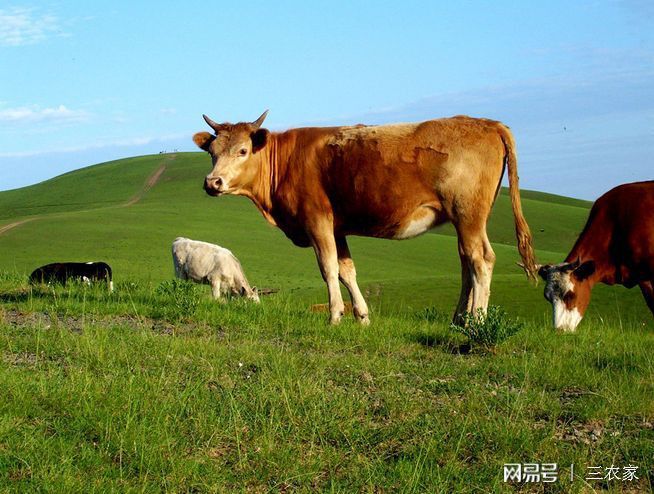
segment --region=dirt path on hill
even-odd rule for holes
[[[157,170],[148,178],[143,187],[141,191],[136,194],[129,200],[125,203],[120,206],[122,207],[128,207],[133,205],[139,202],[147,192],[155,186],[158,182],[165,171],[167,167],[167,162],[173,161],[176,157],[176,155],[171,155],[165,159],[165,162],[161,164]]]
[[[0,236],[2,236],[5,232],[10,230],[25,223],[32,221],[40,217],[33,217],[10,223],[1,227],[0,228]]]
[[[70,211],[70,213],[74,213],[94,211],[118,207],[122,208],[131,206],[139,202],[145,195],[150,190],[156,185],[165,171],[168,163],[176,159],[176,154],[171,154],[165,158],[161,165],[150,175],[144,184],[142,189],[128,200],[127,202],[120,204],[103,208],[96,208],[88,210]],[[41,219],[45,217],[60,216],[69,212],[44,214],[34,216],[10,223],[0,227],[0,236],[11,230],[28,222]]]

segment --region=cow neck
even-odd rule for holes
[[[272,198],[277,188],[279,178],[278,153],[277,155],[278,145],[275,134],[270,133],[268,137],[268,142],[262,151],[258,153],[257,173],[254,179],[246,190],[246,194],[254,203],[267,220],[274,225],[277,225],[271,215],[272,207]]]
[[[597,225],[603,223],[598,221],[593,221],[594,218],[591,216],[581,235],[580,235],[572,249],[566,258],[564,262],[575,262],[578,258],[581,263],[591,260],[595,262],[596,271],[588,278],[591,286],[598,282],[610,284],[614,284],[617,278],[615,270],[607,269],[611,264],[608,258],[608,238],[605,232],[598,231]]]

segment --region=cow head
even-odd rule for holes
[[[251,288],[251,292],[246,295],[247,298],[252,301],[256,303],[260,303],[260,300],[258,290],[256,286]]]
[[[561,329],[565,331],[574,331],[584,315],[590,300],[591,287],[590,278],[595,271],[595,263],[591,260],[582,263],[578,259],[573,262],[554,265],[548,264],[539,267],[538,273],[545,281],[544,297],[553,305],[553,323],[556,329]]]
[[[199,132],[194,135],[193,139],[197,146],[210,154],[213,167],[211,172],[205,177],[204,188],[209,195],[216,196],[220,194],[238,194],[254,180],[259,166],[259,152],[266,144],[269,134],[268,130],[260,128],[267,114],[267,109],[256,121],[233,124],[226,123],[218,124],[205,115],[203,116],[208,125],[214,130],[214,134],[207,132]]]

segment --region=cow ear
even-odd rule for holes
[[[595,272],[596,268],[595,261],[589,260],[579,265],[573,272],[573,276],[581,282],[589,277]]]
[[[270,132],[266,129],[259,129],[251,134],[252,144],[252,152],[255,153],[262,149],[266,145],[268,138]]]
[[[213,135],[208,132],[198,132],[193,136],[193,140],[198,147],[203,150],[208,152],[211,144],[215,138]]]

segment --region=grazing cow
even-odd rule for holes
[[[546,282],[544,296],[553,305],[553,321],[555,328],[567,331],[574,331],[584,315],[590,300],[592,287],[599,282],[610,285],[621,284],[629,289],[638,284],[650,310],[654,312],[654,180],[620,185],[606,193],[594,203],[583,231],[563,263],[555,265],[548,264],[540,267],[538,273]]]
[[[189,279],[202,284],[211,285],[213,297],[219,300],[226,296],[243,296],[255,302],[259,303],[259,297],[256,288],[251,287],[237,258],[227,249],[210,243],[179,237],[174,240],[172,247],[172,253],[176,277],[185,280]]]
[[[89,283],[92,281],[106,281],[110,291],[113,291],[112,270],[110,266],[104,262],[65,262],[63,263],[52,263],[35,269],[30,275],[29,280],[31,284],[42,283],[58,283],[65,285],[68,280],[77,280]]]
[[[351,296],[354,316],[363,324],[369,323],[367,306],[356,281],[356,273],[346,240],[347,235],[400,239],[415,237],[444,222],[451,221],[456,226],[462,270],[462,289],[455,315],[456,322],[467,311],[487,308],[495,255],[486,234],[486,224],[507,165],[519,251],[529,277],[535,277],[536,269],[529,228],[521,211],[514,139],[509,129],[499,122],[462,116],[416,123],[375,126],[358,125],[345,127],[301,128],[276,133],[260,127],[267,113],[251,123],[216,123],[205,115],[204,119],[215,133],[201,132],[194,134],[194,142],[212,157],[213,170],[205,177],[204,188],[209,195],[234,194],[249,197],[268,221],[277,226],[298,246],[314,248],[322,275],[328,288],[331,323],[339,323],[344,309],[338,280],[344,283]]]

